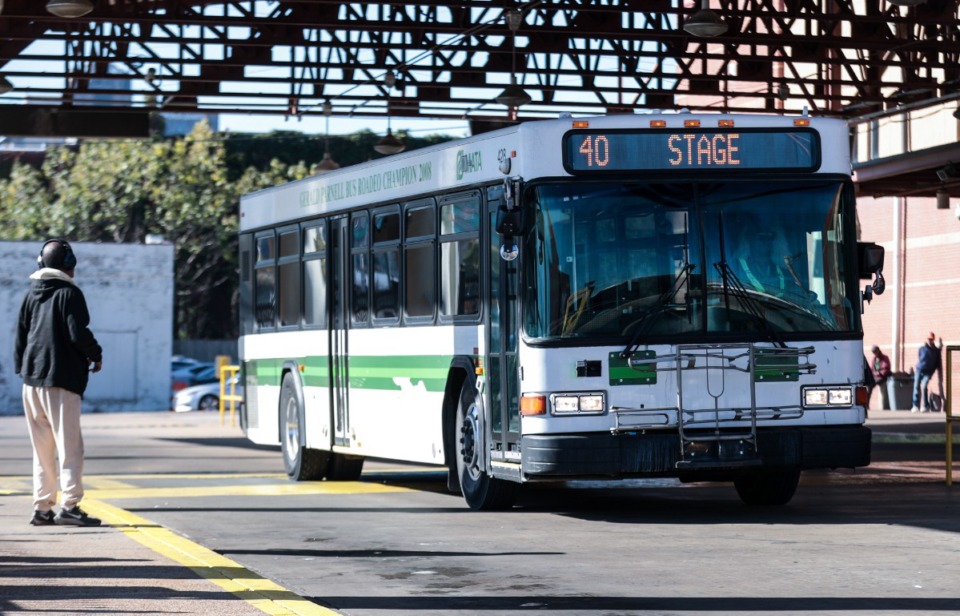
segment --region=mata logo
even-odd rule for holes
[[[479,172],[482,171],[481,152],[478,151],[467,153],[461,150],[457,152],[456,167],[456,179],[461,180],[466,174]]]

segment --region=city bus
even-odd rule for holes
[[[250,441],[278,445],[291,480],[357,480],[367,457],[446,466],[449,486],[475,510],[511,508],[525,483],[637,478],[730,482],[747,505],[781,505],[793,498],[802,470],[863,467],[871,461],[860,315],[875,293],[883,292],[883,248],[858,239],[847,124],[837,118],[678,113],[554,119],[530,122],[356,165],[246,195],[240,205],[240,346],[244,401],[240,422]]]

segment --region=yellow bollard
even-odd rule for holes
[[[236,384],[233,378],[239,371],[240,366],[236,365],[222,364],[219,369],[220,377],[220,389],[219,404],[220,422],[222,426],[224,422],[225,403],[229,402],[229,407],[231,427],[235,427],[235,421],[234,414],[237,402],[241,401],[242,397],[236,394]],[[229,382],[229,394],[227,391],[227,385]]]

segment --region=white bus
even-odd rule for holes
[[[447,466],[449,486],[477,510],[510,507],[523,483],[588,478],[673,477],[685,481],[732,481],[743,502],[760,505],[784,504],[792,498],[803,469],[865,466],[870,460],[870,431],[866,427],[861,315],[865,301],[882,291],[882,247],[858,242],[847,124],[832,118],[677,113],[562,119],[533,122],[370,162],[246,195],[240,204],[241,352],[245,402],[240,420],[250,440],[279,446],[291,479],[355,480],[367,456]]]

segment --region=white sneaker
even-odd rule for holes
[[[915,406],[914,405],[911,409],[911,413],[915,413],[919,412],[919,408]]]

